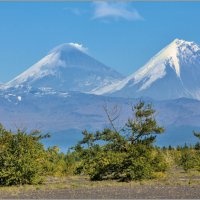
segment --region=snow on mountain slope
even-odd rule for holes
[[[183,40],[175,39],[172,43],[162,50],[157,54],[145,65],[137,71],[123,80],[108,86],[102,88],[94,93],[99,95],[103,94],[126,97],[134,97],[147,96],[156,99],[172,99],[184,97],[200,99],[200,47],[193,42],[188,42]]]
[[[100,87],[108,85],[122,79],[122,75],[101,63],[90,56],[86,52],[84,47],[76,43],[70,43],[61,45],[55,48],[46,56],[23,73],[18,76],[3,86],[4,89],[14,87],[16,88],[21,87],[46,88],[51,88],[55,90],[62,91],[72,91],[89,92],[97,89]]]

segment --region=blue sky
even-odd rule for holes
[[[173,3],[165,2],[161,3],[157,2],[141,2],[117,3],[70,2],[56,3],[51,2],[47,3],[37,2],[39,3],[18,3],[2,2],[0,5],[0,81],[4,82],[8,81],[25,70],[44,56],[53,48],[59,44],[71,42],[79,43],[88,48],[88,52],[97,59],[125,75],[130,74],[147,62],[152,56],[169,43],[176,38],[184,39],[190,41],[194,41],[200,44],[200,2],[171,2]]]

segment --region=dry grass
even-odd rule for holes
[[[200,185],[200,173],[196,171],[192,171],[186,174],[183,170],[175,168],[172,170],[167,172],[165,176],[161,176],[160,178],[156,179],[140,181],[124,182],[119,182],[115,180],[94,181],[90,181],[88,176],[79,176],[57,177],[47,177],[46,182],[40,185],[28,185],[18,186],[4,187],[0,187],[0,195],[1,197],[1,193],[9,193],[17,196],[21,191],[35,191],[40,190],[45,191],[45,190],[68,189],[90,188],[117,187],[128,187],[132,188],[132,187],[144,185],[147,186],[191,186]]]

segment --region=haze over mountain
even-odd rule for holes
[[[185,97],[188,98],[200,99],[200,47],[195,43],[182,40],[176,38],[173,42],[163,49],[151,59],[141,68],[131,75],[118,82],[108,86],[102,88],[94,93],[100,95],[108,95],[124,97],[129,97],[134,98],[143,96],[150,97],[154,99],[164,100],[165,99],[173,99]]]
[[[114,97],[92,95],[78,92],[60,92],[49,89],[50,90],[33,89],[33,88],[26,90],[24,88],[18,89],[12,88],[0,93],[0,121],[5,127],[15,131],[17,128],[32,130],[37,129],[43,132],[50,132],[53,137],[45,142],[49,142],[53,145],[64,145],[61,147],[71,146],[80,140],[82,130],[86,129],[89,131],[101,130],[105,127],[109,127],[109,123],[104,110],[103,106],[107,105],[108,109],[111,111],[116,104],[119,108],[120,118],[114,123],[120,129],[129,117],[132,117],[131,105],[138,103],[139,99],[130,99]],[[192,136],[192,130],[200,130],[200,101],[196,100],[182,98],[180,99],[161,101],[157,101],[150,99],[143,99],[148,103],[152,103],[157,112],[155,116],[159,124],[165,127],[166,133],[160,136],[161,142],[157,144],[174,145],[184,145],[185,142],[190,142],[196,140]]]
[[[5,83],[4,88],[18,87],[49,88],[60,91],[71,91],[88,92],[93,91],[99,88],[110,84],[122,79],[122,75],[101,63],[87,54],[84,47],[76,43],[70,43],[66,44],[63,44],[55,48],[47,55],[27,70],[6,84]]]

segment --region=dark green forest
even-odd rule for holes
[[[58,177],[76,175],[81,176],[86,175],[90,177],[91,181],[98,181],[110,179],[121,181],[138,181],[152,179],[158,179],[162,177],[171,169],[175,167],[182,168],[186,174],[191,170],[200,171],[200,143],[198,142],[194,145],[189,146],[165,147],[158,147],[154,145],[158,134],[164,134],[164,128],[158,125],[155,118],[155,111],[151,105],[141,101],[131,108],[133,113],[132,117],[124,125],[124,127],[119,130],[115,127],[114,118],[106,111],[111,126],[101,131],[91,132],[84,130],[82,140],[80,141],[66,153],[61,153],[56,146],[46,149],[40,140],[44,139],[48,140],[49,134],[43,134],[38,131],[29,132],[18,130],[16,134],[0,125],[0,185],[4,186],[30,184],[42,184],[46,176],[54,176]],[[200,134],[194,131],[190,136],[200,138]]]

